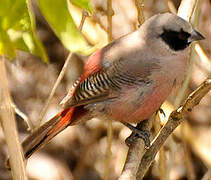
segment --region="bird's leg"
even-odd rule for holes
[[[122,122],[125,126],[129,128],[133,133],[126,139],[126,144],[129,145],[131,141],[131,139],[135,138],[133,137],[138,137],[142,139],[145,143],[145,144],[148,148],[150,145],[150,141],[149,139],[150,135],[149,131],[145,130],[138,129],[138,128],[133,126],[130,124],[126,122]]]
[[[159,112],[164,115],[165,118],[166,116],[166,115],[163,109],[160,107],[156,112],[156,114]]]

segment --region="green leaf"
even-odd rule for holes
[[[36,31],[34,19],[33,15],[29,9],[29,0],[0,0],[0,34],[5,36],[0,38],[0,55],[5,54],[9,56],[10,58],[14,57],[16,49],[25,51],[30,52],[36,55],[41,57],[44,62],[48,62],[48,58],[44,49],[40,41],[36,35]]]
[[[3,16],[5,16],[9,11],[8,10],[10,9],[11,5],[11,0],[0,0],[0,17]]]
[[[49,24],[52,28],[55,33],[62,42],[64,46],[68,49],[73,52],[79,52],[83,54],[87,54],[87,49],[88,51],[89,47],[87,43],[75,25],[71,15],[70,14],[68,10],[67,1],[65,0],[38,0],[39,6],[41,10],[41,11]]]
[[[89,0],[70,0],[71,3],[79,7],[88,11],[88,12],[92,12],[93,11],[93,7],[91,5]]]
[[[15,57],[15,49],[12,42],[11,41],[7,33],[4,32],[6,31],[1,31],[0,29],[0,55],[6,54],[7,55],[9,59],[11,59]]]
[[[29,49],[25,42],[24,43],[23,37],[23,33],[21,31],[17,31],[13,29],[9,29],[7,32],[9,36],[11,41],[12,41],[14,47],[17,49],[24,51],[29,52]]]
[[[32,53],[34,53],[36,55],[41,57],[44,62],[48,62],[48,58],[44,48],[41,42],[38,38],[36,34],[36,29],[35,20],[34,16],[30,10],[27,12],[29,12],[30,24],[31,26],[30,27],[31,31],[30,32],[31,40],[35,45],[33,49],[30,49]],[[28,9],[29,9],[30,1],[31,0],[27,0]]]

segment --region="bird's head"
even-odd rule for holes
[[[182,51],[187,49],[191,43],[191,42],[204,39],[204,37],[197,31],[193,29],[190,23],[178,16],[170,13],[162,13],[164,14],[159,14],[152,17],[143,24],[140,29],[141,30],[145,31],[146,39],[145,39],[149,45],[151,45],[153,49],[158,50],[159,48],[160,53],[163,54],[167,54],[167,56],[170,52],[172,55],[180,53]]]

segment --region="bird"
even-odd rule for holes
[[[64,108],[61,112],[57,114],[43,125],[37,129],[23,141],[22,145],[25,158],[29,158],[33,153],[48,143],[56,135],[69,126],[76,125],[91,119],[97,117],[103,120],[113,120],[118,121],[135,131],[135,127],[131,124],[140,122],[148,118],[159,109],[162,104],[168,97],[172,91],[180,86],[184,78],[188,64],[188,56],[190,48],[190,44],[194,41],[205,39],[202,35],[192,27],[190,23],[175,14],[167,13],[161,13],[153,16],[147,20],[135,31],[119,38],[89,56],[87,60],[82,74],[62,101],[61,103]],[[140,130],[135,132],[145,141],[146,146],[149,146],[148,133]]]

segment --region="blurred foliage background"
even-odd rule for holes
[[[5,55],[8,59],[7,66],[9,86],[13,101],[17,108],[24,113],[29,120],[33,123],[34,127],[38,126],[40,115],[53,86],[70,51],[74,53],[72,57],[64,78],[57,89],[44,118],[45,122],[61,110],[59,103],[66,94],[83,69],[84,63],[87,56],[96,49],[102,47],[107,44],[107,2],[103,0],[37,0],[0,0],[0,55]],[[30,180],[59,180],[63,179],[72,180],[100,180],[104,178],[104,169],[106,156],[107,136],[107,123],[96,118],[84,124],[68,128],[56,137],[45,147],[30,158],[27,164],[27,172]],[[206,179],[211,178],[211,131],[211,93],[209,93],[197,107],[188,115],[187,120],[181,127],[176,130],[172,137],[167,140],[162,151],[156,158],[145,179],[168,179],[172,180],[181,179]],[[207,39],[200,43],[204,51],[204,58],[194,53],[194,64],[190,83],[186,92],[186,96],[191,92],[204,80],[211,75],[211,60],[207,57],[211,57],[211,1],[203,0],[201,4],[198,29]],[[113,0],[112,36],[113,40],[138,28],[138,16],[135,0]],[[113,126],[112,154],[109,179],[117,179],[121,173],[127,153],[127,147],[124,141],[131,131],[114,121]],[[176,10],[180,4],[180,0],[145,0],[143,11],[145,19],[157,13]],[[5,169],[4,163],[7,158],[7,149],[2,129],[0,129],[0,180],[11,180],[11,173]],[[20,115],[16,114],[16,118],[21,141],[30,133],[26,123]],[[166,116],[173,109],[174,95],[163,105]],[[86,19],[81,34],[78,29],[84,9],[90,14]],[[154,126],[153,132],[157,132],[157,126]],[[165,122],[155,121],[159,125]]]

